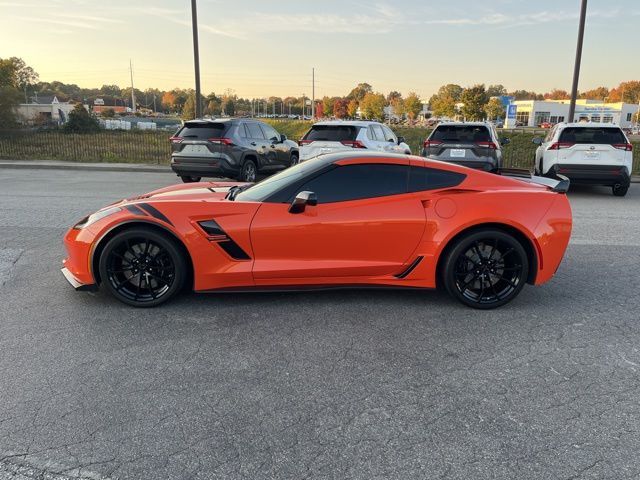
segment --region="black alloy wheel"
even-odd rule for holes
[[[299,155],[296,153],[292,153],[291,156],[291,160],[290,164],[291,166],[295,165],[299,163]]]
[[[490,229],[477,231],[457,240],[446,258],[443,271],[443,278],[446,289],[454,298],[471,307],[481,309],[496,308],[509,302],[519,294],[527,280],[529,269],[527,254],[519,241],[510,235],[499,230]]]
[[[257,177],[257,169],[256,165],[253,160],[246,160],[242,167],[240,176],[240,180],[245,182],[254,183]]]
[[[200,181],[202,177],[196,176],[180,176],[181,180],[185,183],[191,183],[198,182]]]
[[[186,264],[182,253],[173,240],[167,236],[148,228],[134,227],[115,235],[104,248],[99,259],[99,269],[101,281],[115,298],[127,304],[139,307],[150,307],[158,305],[168,300],[180,290],[184,284],[186,272]]]
[[[628,192],[629,186],[624,186],[620,184],[617,184],[612,187],[612,192],[614,196],[622,197],[626,196],[627,192]]]

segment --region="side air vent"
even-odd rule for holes
[[[400,273],[395,275],[396,277],[397,278],[402,279],[408,276],[420,263],[423,259],[423,256],[418,256],[404,271]]]
[[[250,260],[251,258],[233,239],[229,237],[219,224],[214,220],[199,221],[198,224],[207,235],[209,241],[217,243],[219,247],[223,249],[230,257],[236,260]]]

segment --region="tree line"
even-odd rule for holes
[[[106,107],[103,116],[115,116],[115,112],[107,107],[132,107],[131,87],[105,84],[98,88],[85,88],[57,81],[48,82],[40,81],[37,73],[20,58],[13,57],[4,59],[0,58],[0,129],[16,125],[15,106],[20,103],[28,103],[33,96],[55,96],[60,100],[92,105],[96,99],[102,99]],[[478,84],[466,87],[455,84],[445,84],[426,102],[434,116],[454,118],[461,116],[469,120],[492,119],[504,116],[504,107],[498,97],[508,95],[520,100],[569,99],[568,91],[557,89],[545,93],[523,90],[508,91],[503,85],[490,85]],[[315,101],[315,112],[317,117],[354,118],[358,112],[361,118],[372,119],[384,119],[386,106],[391,107],[392,113],[413,122],[423,108],[423,102],[415,92],[410,92],[405,96],[396,90],[386,94],[375,92],[370,83],[358,83],[346,96],[326,96]],[[306,104],[310,98],[301,96],[250,98],[241,98],[230,88],[220,94],[212,93],[201,96],[200,101],[204,114],[213,116],[228,115],[297,115],[310,114],[310,109]],[[137,110],[175,115],[187,120],[195,117],[196,98],[194,89],[175,88],[170,90],[148,88],[144,90],[134,89]],[[639,103],[640,99],[640,81],[626,81],[611,89],[603,86],[579,93],[581,98],[613,102]]]

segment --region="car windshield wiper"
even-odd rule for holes
[[[236,185],[232,186],[227,193],[225,197],[225,199],[227,199],[231,201],[234,201],[238,193],[239,193],[253,186],[253,184],[248,184],[246,185],[241,185],[243,186]]]

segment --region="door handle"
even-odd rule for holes
[[[271,147],[273,149],[275,149],[275,145],[272,144]]]
[[[256,142],[251,142],[250,145],[255,146],[257,145]]]

